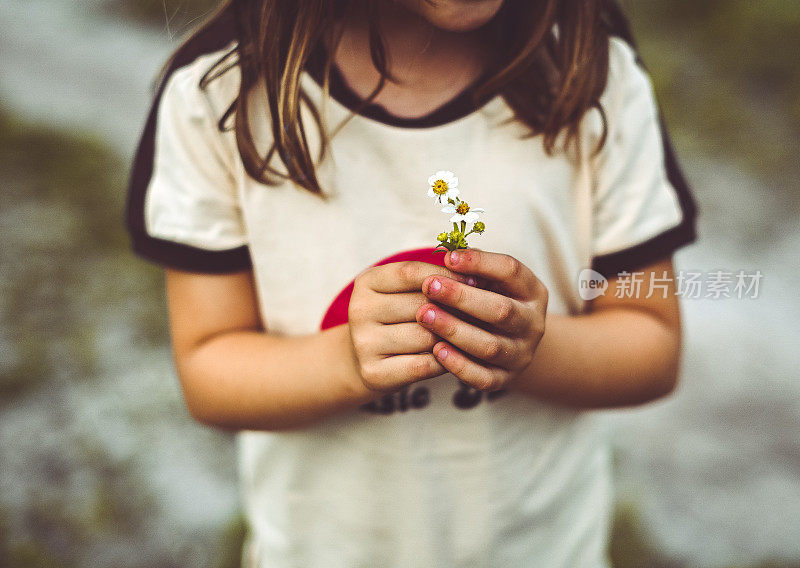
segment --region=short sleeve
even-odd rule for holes
[[[140,256],[161,265],[195,272],[220,273],[242,270],[251,266],[247,235],[240,208],[231,154],[212,114],[211,107],[199,85],[200,78],[196,63],[177,70],[169,77],[154,104],[134,164],[128,195],[127,223],[134,251]]]
[[[611,38],[610,45],[608,85],[601,99],[608,126],[606,143],[594,162],[592,261],[593,268],[609,278],[624,270],[631,271],[657,260],[696,240],[696,205],[676,159],[657,107],[649,77],[632,48],[621,39]]]

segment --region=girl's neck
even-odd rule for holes
[[[415,118],[427,114],[453,98],[482,74],[487,63],[482,30],[461,33],[442,30],[393,1],[369,0],[379,3],[381,29],[387,50],[388,69],[398,83],[388,83],[374,101],[393,115],[405,118]],[[362,11],[357,11],[342,22],[342,38],[333,60],[348,84],[361,98],[366,98],[378,84],[380,76],[372,61],[369,48],[369,24]]]

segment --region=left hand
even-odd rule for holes
[[[544,333],[549,291],[528,267],[512,256],[472,249],[447,252],[445,259],[446,268],[473,278],[483,286],[471,286],[441,275],[428,276],[422,283],[422,291],[430,301],[419,308],[416,314],[417,322],[444,340],[435,344],[433,352],[440,364],[462,381],[479,390],[490,391],[501,389],[518,376],[530,365],[535,351]],[[470,322],[461,319],[441,306],[449,306],[464,315]]]

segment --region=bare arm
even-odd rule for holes
[[[167,296],[174,357],[186,404],[193,417],[203,423],[229,429],[275,430],[302,427],[376,399],[386,392],[445,372],[430,352],[436,338],[413,321],[416,309],[426,300],[419,290],[422,280],[431,273],[456,275],[443,268],[421,263],[399,263],[370,269],[358,277],[351,304],[350,323],[304,337],[280,337],[271,335],[262,328],[251,270],[229,275],[199,274],[166,269]]]
[[[614,407],[641,404],[669,394],[677,385],[681,344],[681,325],[678,301],[672,284],[673,270],[671,259],[665,259],[637,270],[644,274],[639,298],[617,298],[615,294],[619,282],[617,278],[610,279],[606,293],[590,302],[588,313],[576,316],[551,315],[547,317],[546,330],[529,367],[511,387],[531,395],[540,396],[565,405],[591,408]],[[650,298],[646,298],[652,276],[660,277],[666,271],[670,283],[665,299],[663,291],[656,289]]]
[[[371,399],[372,394],[359,381],[354,360],[349,355],[349,334],[345,325],[315,335],[303,337],[276,337],[266,334],[261,327],[251,271],[227,275],[206,275],[166,269],[167,296],[174,357],[186,404],[193,417],[202,423],[232,429],[273,429],[299,426],[339,411],[355,407]]]
[[[678,372],[681,338],[679,307],[672,283],[672,261],[667,258],[643,268],[642,294],[637,298],[616,298],[618,279],[610,279],[606,294],[590,302],[589,313],[576,316],[547,315],[547,290],[528,268],[506,255],[471,250],[461,254],[456,265],[448,255],[447,264],[452,270],[486,279],[489,289],[470,288],[441,277],[428,278],[422,286],[431,303],[420,308],[416,318],[442,339],[433,349],[442,364],[462,380],[482,390],[508,389],[568,406],[586,408],[616,407],[643,403],[668,394],[675,387]],[[659,290],[645,299],[652,276],[662,277],[664,271],[669,279],[666,299]],[[478,320],[475,325],[461,320],[438,306],[452,306]],[[427,324],[423,316],[434,311],[433,321]],[[434,291],[431,285],[434,280],[439,280],[439,291]]]

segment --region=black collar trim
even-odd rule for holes
[[[329,90],[330,97],[343,106],[363,117],[395,127],[408,128],[426,128],[440,126],[458,120],[476,111],[494,97],[489,95],[476,102],[473,99],[475,91],[486,77],[482,76],[468,86],[452,99],[425,116],[412,118],[399,117],[388,112],[382,106],[372,103],[362,106],[363,100],[346,82],[339,68],[332,64],[330,73]],[[319,43],[312,52],[306,66],[306,70],[310,77],[322,88],[324,81],[324,73],[327,54],[323,46]]]

